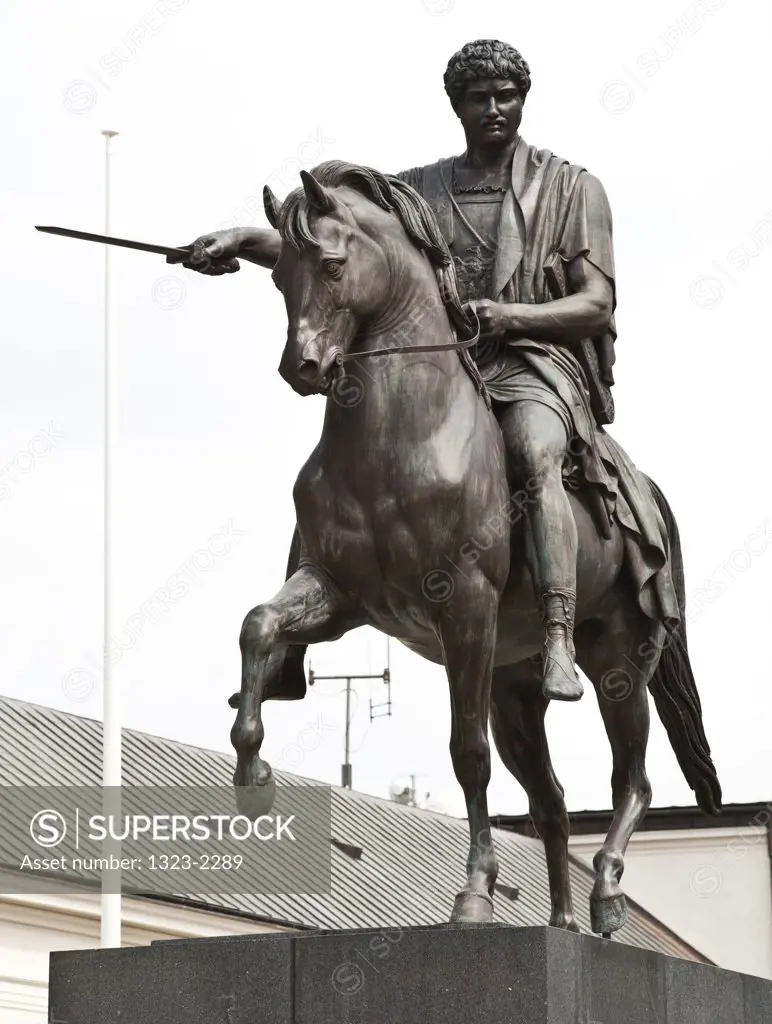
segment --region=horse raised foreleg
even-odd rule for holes
[[[487,788],[490,778],[490,753],[487,732],[490,703],[490,692],[498,603],[498,595],[490,584],[484,580],[475,593],[454,603],[457,618],[450,610],[439,631],[450,688],[452,721],[450,750],[454,771],[465,796],[470,830],[471,844],[467,867],[467,886],[456,896],[451,922],[490,922],[493,916],[493,893],[498,867],[492,842],[487,803]]]
[[[241,631],[242,675],[236,720],[231,731],[231,741],[237,752],[237,767],[233,778],[240,813],[253,816],[266,812],[265,786],[271,781],[271,766],[258,755],[265,735],[261,715],[261,704],[264,686],[269,675],[271,655],[288,644],[324,642],[336,638],[361,623],[351,603],[325,574],[315,568],[304,566],[291,577],[273,599],[251,610],[245,618]]]
[[[651,801],[651,787],[646,773],[645,762],[649,730],[648,684],[656,666],[662,638],[655,625],[624,597],[604,623],[605,631],[590,638],[583,634],[577,645],[579,663],[595,686],[600,709],[613,754],[612,789],[613,820],[603,846],[596,854],[593,863],[597,876],[590,900],[592,931],[608,936],[623,927],[627,919],[626,899],[619,883],[624,869],[624,856],[630,839],[644,818]]]
[[[553,770],[544,726],[545,714],[549,703],[542,693],[542,659],[537,657],[514,665],[496,668],[493,673],[491,725],[496,746],[504,764],[520,783],[528,795],[531,815],[536,829],[544,844],[548,871],[552,909],[549,925],[579,932],[574,915],[571,892],[568,853],[569,820],[563,790]]]

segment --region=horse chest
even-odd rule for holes
[[[427,602],[421,584],[428,571],[444,565],[505,503],[507,494],[501,442],[494,421],[480,415],[479,398],[471,393],[468,402],[457,401],[453,416],[441,417],[408,443],[397,430],[348,432],[339,446],[321,444],[301,472],[295,488],[295,502],[305,554],[348,591],[356,594],[374,622],[384,622],[384,617],[404,623],[414,622]],[[484,545],[476,560],[476,569],[492,580],[508,566],[508,537],[503,532]],[[402,419],[410,420],[409,410]]]
[[[302,474],[295,488],[295,503],[306,555],[332,575],[342,586],[361,594],[366,605],[381,604],[387,584],[405,586],[405,579],[414,577],[427,546],[424,532],[428,527],[430,495],[413,495],[412,499],[384,490],[383,482],[375,489],[364,472],[350,471],[347,479],[338,471],[319,466]]]

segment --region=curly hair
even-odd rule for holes
[[[516,85],[523,100],[531,87],[530,67],[519,52],[510,45],[498,40],[484,39],[465,44],[449,61],[444,76],[445,89],[455,110],[463,97],[467,84],[473,81],[492,78],[511,79]]]

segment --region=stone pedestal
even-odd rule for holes
[[[772,1020],[772,982],[666,956],[614,942],[543,927],[517,928],[506,925],[487,925],[271,934],[243,937],[160,942],[146,948],[52,953],[50,973],[50,1024],[672,1024],[770,1024]]]

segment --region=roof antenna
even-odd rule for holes
[[[309,661],[309,685],[313,686],[317,680],[328,681],[346,681],[345,741],[344,748],[344,762],[341,767],[341,784],[343,788],[352,789],[353,774],[350,759],[350,736],[351,716],[350,707],[351,703],[352,681],[368,679],[379,679],[385,682],[387,686],[387,702],[375,705],[370,701],[370,722],[379,717],[391,716],[391,695],[390,652],[389,639],[387,636],[387,666],[381,674],[346,675],[316,675]],[[384,707],[388,709],[384,712],[373,713]]]

